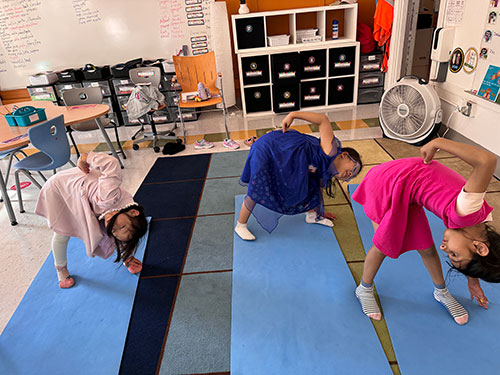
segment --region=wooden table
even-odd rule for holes
[[[47,116],[47,121],[60,115],[64,115],[64,121],[66,126],[90,120],[95,120],[104,137],[107,144],[110,149],[113,156],[117,158],[122,168],[124,167],[114,148],[100,120],[100,117],[106,114],[109,110],[109,106],[104,104],[88,105],[67,107],[63,106],[55,106],[52,102],[44,101],[30,101],[0,106],[0,151],[5,151],[30,144],[28,137],[14,138],[27,134],[29,127],[13,127],[8,125],[3,115],[13,111],[14,105],[20,107],[29,105],[38,108],[44,108]],[[4,178],[0,170],[0,188],[9,216],[12,225],[17,225],[16,219],[7,192]]]

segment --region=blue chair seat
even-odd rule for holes
[[[10,156],[11,153],[15,152],[27,147],[27,145],[23,145],[25,146],[22,146],[6,150],[2,151],[0,151],[0,158],[7,157],[5,156]]]
[[[14,164],[14,169],[21,169],[35,171],[42,171],[50,169],[53,161],[49,156],[42,152],[38,152],[27,157],[21,160]]]

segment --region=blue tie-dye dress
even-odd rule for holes
[[[314,209],[319,213],[323,213],[322,195],[320,188],[325,186],[330,179],[338,173],[333,162],[337,155],[341,154],[341,145],[338,139],[334,138],[332,144],[333,148],[329,155],[325,154],[320,145],[320,140],[316,137],[300,133],[294,130],[290,130],[285,133],[281,131],[273,131],[261,137],[252,146],[240,179],[240,184],[249,187],[245,200],[246,207],[251,211],[261,226],[269,232],[273,231],[282,215],[292,215],[305,212]]]

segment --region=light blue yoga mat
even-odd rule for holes
[[[56,271],[54,267],[52,253],[47,258],[0,337],[0,374],[16,375],[21,374],[70,374],[74,375],[101,374],[118,374],[130,317],[139,276],[130,274],[125,267],[113,262],[114,256],[106,260],[97,257],[89,258],[86,254],[83,241],[71,237],[68,247],[68,267],[76,282],[75,286],[69,289],[63,290],[58,287]],[[148,236],[148,232],[141,240],[135,256],[142,261]]]
[[[392,372],[372,324],[361,314],[359,304],[355,296],[355,283],[331,228],[319,225],[306,224],[304,215],[282,216],[279,225],[271,235],[265,232],[251,216],[248,227],[257,237],[257,241],[243,241],[235,234],[234,245],[232,299],[231,355],[231,375],[328,374],[388,374]],[[235,220],[237,220],[244,195],[235,196]]]
[[[463,326],[457,325],[443,306],[436,302],[432,296],[433,285],[417,251],[409,251],[396,260],[387,258],[382,265],[375,279],[375,283],[401,372],[406,375],[437,374],[498,374],[500,367],[500,343],[498,336],[500,329],[500,284],[490,284],[481,282],[484,291],[490,302],[489,310],[485,310],[470,300],[465,276],[454,274],[446,279],[451,294],[469,311],[469,322]],[[373,228],[370,220],[364,213],[362,206],[352,200],[353,209],[366,252],[372,245]],[[427,213],[436,246],[440,244],[445,228],[441,220],[431,213]],[[445,275],[449,267],[446,263],[445,253],[438,250],[442,259],[443,271]],[[357,185],[349,185],[349,192],[351,196]]]

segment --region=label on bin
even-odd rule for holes
[[[291,71],[289,72],[280,72],[278,75],[279,78],[289,78],[294,77],[296,76],[296,72],[295,71]]]
[[[321,66],[319,65],[316,65],[312,66],[308,66],[304,67],[304,71],[307,72],[312,72],[319,71],[321,70]]]
[[[283,103],[279,103],[279,107],[280,109],[282,108],[286,108],[295,107],[295,102],[285,102]]]
[[[304,101],[312,101],[319,100],[321,99],[321,95],[305,95],[304,97]]]
[[[245,73],[247,77],[251,77],[262,76],[263,74],[262,70],[258,70],[254,71],[246,71]]]
[[[39,113],[35,113],[35,114],[29,116],[29,119],[31,123],[33,123],[39,121],[39,117],[40,118],[38,114]]]

